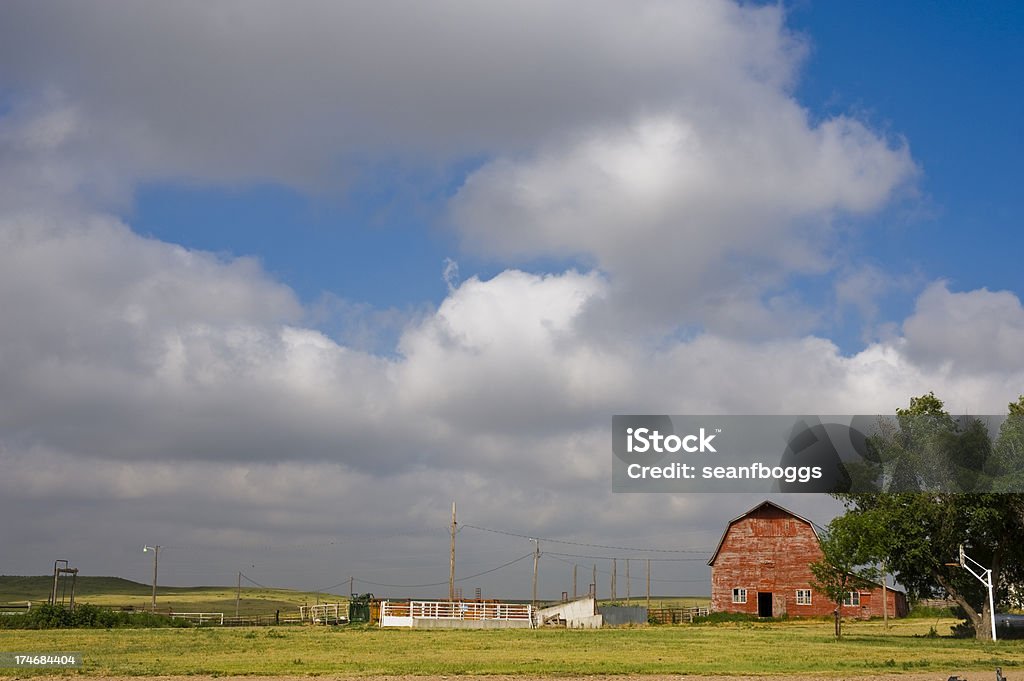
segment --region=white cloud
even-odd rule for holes
[[[936,282],[928,287],[918,299],[914,314],[903,323],[907,346],[907,353],[913,360],[929,367],[939,367],[961,376],[992,372],[1004,375],[1019,374],[1024,368],[1024,309],[1019,298],[1011,291],[991,291],[984,289],[952,293],[945,282]]]
[[[187,582],[218,574],[217,550],[236,557],[259,545],[357,540],[370,528],[395,539],[376,544],[356,562],[350,546],[331,561],[365,577],[388,564],[396,583],[419,583],[436,565],[431,552],[443,543],[444,508],[452,497],[475,524],[606,542],[688,546],[712,544],[723,522],[741,510],[712,498],[687,501],[690,537],[677,539],[678,518],[663,511],[670,498],[610,495],[607,432],[609,415],[619,412],[697,413],[889,412],[912,396],[933,389],[955,408],[1000,412],[1024,380],[1020,367],[1000,374],[960,374],[920,364],[908,352],[914,343],[910,319],[907,337],[844,357],[832,342],[814,337],[752,342],[705,333],[653,347],[629,337],[606,337],[585,323],[587,306],[610,292],[610,280],[594,272],[538,275],[509,270],[487,281],[472,277],[453,289],[438,309],[407,326],[394,358],[349,349],[314,330],[290,323],[295,301],[249,262],[224,261],[134,235],[115,220],[95,216],[59,227],[27,218],[0,221],[3,244],[0,283],[7,318],[0,347],[0,396],[7,407],[0,417],[0,512],[22,520],[3,529],[6,538],[49,556],[38,536],[50,536],[73,548],[83,535],[104,546],[127,539],[199,546],[202,560],[179,558],[177,580]],[[966,298],[999,303],[971,307],[974,322],[998,333],[1014,333],[1019,300],[975,291]],[[310,557],[258,557],[268,570],[309,585],[338,582]],[[481,570],[514,557],[515,543],[464,538]],[[93,571],[130,563],[134,554],[96,554],[81,544],[83,560]],[[940,286],[922,295],[921,310],[950,295]],[[527,583],[519,576],[484,584]],[[395,558],[411,552],[420,557],[411,564]]]
[[[840,117],[813,127],[795,101],[756,87],[746,116],[727,111],[719,117],[715,101],[667,116],[642,119],[627,127],[596,130],[570,143],[552,145],[525,159],[498,158],[469,176],[453,202],[453,217],[469,249],[506,258],[525,258],[554,253],[592,260],[615,280],[617,290],[610,301],[615,313],[633,322],[702,323],[713,330],[727,331],[731,321],[716,313],[723,299],[762,309],[767,321],[772,315],[761,295],[779,289],[789,274],[827,273],[833,266],[831,221],[836,214],[859,214],[879,209],[916,173],[906,145],[891,145],[853,120]],[[603,324],[614,315],[602,315]]]

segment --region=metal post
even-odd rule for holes
[[[994,601],[993,588],[992,569],[986,570],[989,603],[991,626],[991,633],[993,642],[997,640],[996,626],[995,622]]]
[[[158,571],[158,559],[160,547],[159,545],[152,546],[146,545],[143,552],[154,551],[154,559],[151,606],[151,611],[155,613],[156,609],[156,600]]]

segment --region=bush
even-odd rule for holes
[[[183,620],[176,620],[164,615],[142,612],[130,612],[118,611],[86,604],[79,605],[72,609],[59,605],[44,604],[33,608],[25,613],[0,618],[0,629],[42,629],[65,628],[144,628],[167,627],[188,627],[192,624]]]

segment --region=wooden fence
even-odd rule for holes
[[[706,616],[711,612],[708,607],[691,607],[687,608],[677,607],[678,608],[667,607],[655,608],[653,607],[648,610],[648,621],[660,624],[669,624],[692,623],[695,617]]]

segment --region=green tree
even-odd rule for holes
[[[999,434],[993,449],[993,453],[988,470],[994,478],[994,491],[1008,491],[1024,488],[1024,394],[1008,406],[1008,416],[1001,425]]]
[[[810,586],[830,599],[836,606],[834,613],[836,639],[841,639],[841,605],[851,591],[874,586],[880,572],[872,565],[875,561],[875,552],[872,543],[877,533],[864,526],[872,520],[866,516],[859,516],[844,522],[833,522],[821,540],[822,558],[810,564],[813,577]]]
[[[1020,566],[1024,561],[1024,543],[1019,539],[1024,533],[1024,495],[1005,493],[953,493],[949,490],[982,488],[979,471],[987,466],[993,449],[986,430],[972,420],[960,425],[945,411],[942,402],[931,393],[911,400],[909,409],[897,410],[898,431],[883,432],[875,446],[882,455],[890,481],[898,492],[885,494],[867,493],[837,495],[847,506],[846,514],[832,522],[835,528],[849,526],[850,530],[870,533],[871,539],[866,541],[875,557],[883,560],[912,598],[947,593],[963,610],[980,640],[990,638],[987,590],[962,567],[947,564],[956,560],[961,543],[975,560],[991,568],[998,599],[1005,598],[1008,583],[1020,582]],[[1019,413],[1024,416],[1024,401]]]

